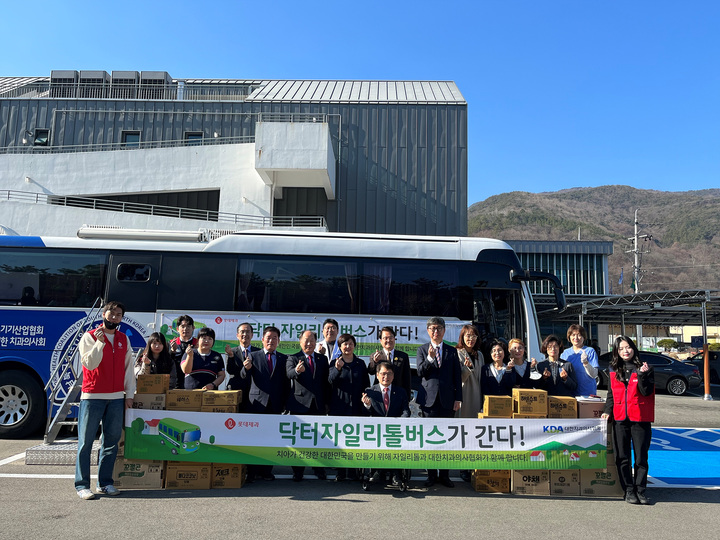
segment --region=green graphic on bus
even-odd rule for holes
[[[170,444],[172,454],[185,453],[190,453],[196,451],[199,446],[201,432],[199,426],[179,420],[170,418],[165,418],[158,423],[158,429],[161,445]]]

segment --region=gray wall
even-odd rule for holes
[[[467,235],[467,105],[322,103],[314,104],[287,103],[197,102],[185,101],[0,99],[0,147],[20,146],[25,129],[50,128],[52,145],[60,146],[121,142],[121,130],[141,130],[141,140],[182,140],[186,131],[203,131],[208,138],[216,131],[223,137],[254,136],[256,116],[252,112],[301,112],[324,113],[342,116],[342,144],[338,174],[337,201],[327,201],[323,190],[297,188],[284,190],[283,198],[275,202],[275,215],[325,215],[332,231],[437,235]],[[337,137],[340,119],[332,115],[330,120],[332,137]],[[85,112],[60,112],[73,109]]]

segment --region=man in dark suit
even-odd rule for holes
[[[319,353],[314,352],[317,338],[314,332],[309,330],[302,333],[300,340],[301,351],[288,357],[286,364],[287,377],[293,382],[293,388],[288,399],[287,408],[291,414],[302,415],[326,415],[330,386],[328,381],[329,371],[329,365],[327,357]],[[297,482],[302,481],[305,467],[301,466],[293,466],[293,481]],[[326,479],[325,469],[321,467],[315,467],[314,472],[318,479],[322,480]]]
[[[378,350],[371,356],[368,368],[369,374],[375,374],[378,362],[387,361],[393,365],[394,377],[393,376],[394,383],[404,389],[409,400],[412,396],[411,387],[411,369],[408,355],[402,351],[395,349],[396,339],[396,333],[395,329],[389,326],[384,326],[380,332],[380,342],[382,346],[382,350]],[[378,379],[376,376],[374,384],[378,384]]]
[[[226,345],[225,350],[227,357],[227,372],[232,376],[228,383],[228,389],[233,390],[242,390],[239,412],[247,412],[249,403],[248,394],[250,386],[250,378],[241,378],[241,372],[245,359],[249,358],[249,354],[258,349],[251,346],[251,342],[253,335],[253,329],[250,323],[244,322],[237,326],[237,337],[240,345],[231,348],[229,344]]]
[[[453,418],[456,411],[460,409],[462,398],[462,385],[460,365],[456,349],[443,343],[443,339],[445,332],[445,320],[439,317],[431,317],[427,322],[427,329],[431,342],[419,347],[417,353],[417,371],[421,379],[421,387],[417,397],[417,402],[421,409],[422,416],[432,418]],[[437,481],[447,487],[454,487],[454,483],[449,479],[449,470],[436,470],[428,469],[428,479],[425,483],[425,487],[431,487]]]
[[[407,393],[402,387],[393,384],[394,378],[394,367],[390,362],[382,361],[377,365],[376,375],[379,382],[367,389],[361,399],[371,417],[411,417]],[[378,483],[384,481],[385,477],[389,471],[392,475],[392,483],[397,486],[400,482],[399,471],[371,470],[370,483]]]
[[[244,379],[250,379],[249,402],[248,412],[256,414],[280,414],[284,412],[290,387],[286,372],[287,356],[276,351],[280,336],[280,330],[273,326],[269,326],[264,329],[262,339],[263,349],[251,353],[248,359],[244,360],[241,376]],[[260,465],[249,466],[248,476],[251,480],[257,477],[273,481],[272,466]]]

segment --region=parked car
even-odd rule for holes
[[[655,369],[655,383],[656,391],[664,390],[673,395],[682,395],[690,388],[695,388],[701,386],[702,380],[699,370],[695,365],[679,361],[659,353],[640,351],[641,362],[646,362]],[[603,387],[607,387],[609,383],[609,364],[613,353],[609,352],[599,356],[599,376],[602,380],[598,383]]]
[[[720,352],[716,351],[709,351],[710,384],[720,384]],[[690,363],[698,368],[701,378],[704,374],[704,353],[701,352],[685,360],[686,363]]]

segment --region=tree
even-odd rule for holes
[[[666,351],[670,349],[677,348],[678,346],[678,342],[674,340],[669,338],[664,338],[666,339],[659,340],[657,343],[658,346],[661,347],[666,350]]]

